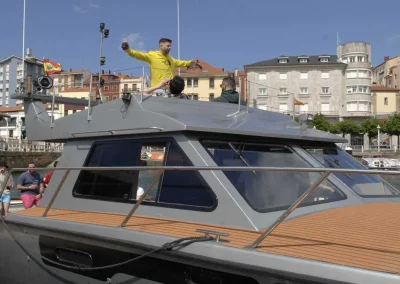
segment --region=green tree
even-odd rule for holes
[[[377,125],[378,126],[382,127],[382,124],[376,119],[367,119],[362,122],[360,128],[361,133],[365,133],[368,135],[370,142],[371,140],[371,138],[377,137],[378,133]]]
[[[389,135],[398,136],[398,141],[399,143],[400,129],[400,113],[395,112],[391,117],[390,115],[388,119],[384,124],[382,130],[385,133]]]
[[[336,124],[331,125],[330,132],[334,134],[341,134],[341,130],[338,125],[338,123],[334,123]]]
[[[341,131],[339,132],[343,134],[342,135],[344,138],[346,134],[359,134],[361,131],[361,127],[355,122],[351,120],[346,120],[336,123],[335,127],[337,127],[337,131]]]
[[[309,125],[312,127],[314,127],[314,125],[316,129],[324,131],[330,131],[331,125],[331,124],[323,115],[319,113],[320,114],[316,114],[313,119],[310,123]]]

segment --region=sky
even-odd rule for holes
[[[337,32],[341,43],[352,41],[361,41],[370,43],[372,47],[372,63],[374,67],[383,62],[384,55],[392,57],[400,54],[400,0],[339,0],[333,1],[329,0],[180,0],[180,58],[186,60],[199,58],[214,66],[232,71],[236,68],[242,71],[244,65],[249,64],[283,55],[303,55],[336,54]],[[77,69],[88,68],[93,72],[99,71],[100,42],[99,23],[104,22],[110,31],[110,37],[104,40],[103,54],[106,58],[106,64],[102,69],[140,76],[141,67],[148,65],[127,56],[120,48],[120,43],[126,38],[135,49],[146,51],[158,49],[158,39],[164,36],[173,40],[171,55],[178,58],[177,0],[26,0],[26,25],[25,48],[31,48],[34,56],[61,63],[64,69]],[[22,36],[23,0],[0,0],[2,27],[0,38],[0,59],[13,55],[22,56]]]

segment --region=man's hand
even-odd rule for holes
[[[129,43],[125,41],[123,42],[122,42],[121,46],[122,50],[126,51],[130,49],[129,44]]]
[[[160,85],[163,86],[169,83],[171,80],[170,78],[164,78],[161,82],[160,80]]]
[[[193,59],[195,60],[191,60],[191,65],[187,68],[190,69],[202,69],[202,67],[199,63],[199,60],[197,59]]]
[[[28,189],[33,189],[33,190],[37,189],[37,185],[35,184],[33,184],[29,186]]]
[[[39,194],[35,196],[36,201],[37,200],[40,200],[42,198],[42,194]]]

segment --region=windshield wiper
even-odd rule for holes
[[[233,146],[231,142],[228,142],[228,144],[230,147],[241,160],[246,166],[250,167],[250,165],[247,161],[243,156],[241,152],[242,151],[239,151]],[[255,174],[257,173],[255,171],[251,171]]]

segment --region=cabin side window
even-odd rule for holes
[[[172,207],[178,207],[208,211],[213,209],[216,205],[216,197],[205,181],[197,171],[166,171],[159,177],[159,170],[108,170],[102,171],[82,170],[79,176],[73,192],[75,197],[98,199],[109,201],[128,202],[135,202],[151,186],[150,190],[144,199],[144,204],[157,206]],[[171,139],[158,140],[147,140],[131,140],[96,142],[93,146],[84,165],[90,167],[118,167],[141,166],[194,166],[175,141]]]
[[[225,175],[242,196],[253,209],[259,212],[267,212],[286,209],[291,205],[320,177],[320,173],[302,172],[276,171],[224,171]],[[279,145],[234,141],[201,140],[201,142],[218,166],[239,167],[311,167],[308,163],[295,153],[288,147]],[[325,180],[300,206],[305,206],[341,200],[347,197],[341,192],[329,181]]]

